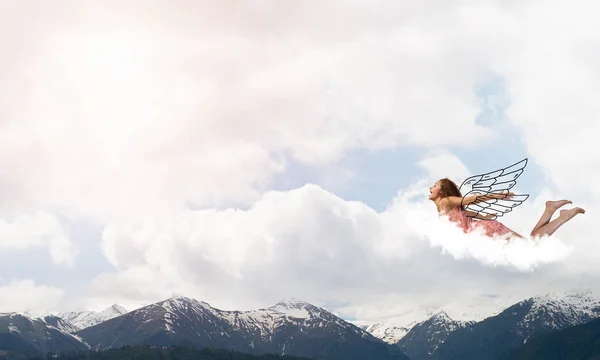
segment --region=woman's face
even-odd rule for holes
[[[430,200],[434,200],[438,198],[440,195],[441,188],[440,183],[439,181],[434,184],[434,185],[430,187],[430,193],[429,198]]]

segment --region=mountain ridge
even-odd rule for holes
[[[65,350],[86,350],[90,347],[77,336],[63,331],[41,319],[18,313],[5,313],[0,315],[0,349],[7,351],[14,351],[26,353],[47,352],[59,352]]]
[[[363,330],[322,308],[306,302],[281,302],[265,308],[245,311],[217,309],[205,302],[182,296],[177,296],[132,311],[128,313],[78,331],[76,335],[88,343],[93,350],[103,350],[116,347],[149,343],[159,346],[180,345],[203,347],[214,347],[254,354],[265,353],[334,359],[355,359],[372,358],[396,360],[409,360],[399,348],[385,343]]]
[[[431,309],[417,309],[403,320],[412,320],[411,327],[394,346],[364,328],[341,318],[321,307],[299,300],[280,301],[270,306],[251,310],[220,310],[206,302],[178,295],[129,312],[115,304],[105,310],[106,319],[81,329],[59,316],[49,315],[37,318],[17,313],[0,314],[0,344],[9,344],[28,351],[67,348],[100,350],[146,343],[159,346],[182,345],[205,347],[213,346],[250,353],[272,353],[335,359],[374,358],[407,360],[406,353],[413,360],[497,359],[539,336],[587,322],[600,317],[600,301],[589,293],[568,293],[564,295],[548,294],[524,299],[506,308],[498,314],[479,321],[454,320],[443,307],[431,314]],[[20,319],[14,323],[9,319]],[[419,322],[419,317],[427,317]]]
[[[529,338],[546,334],[585,323],[600,317],[600,301],[589,293],[578,293],[562,295],[550,294],[525,299],[509,307],[497,315],[456,330],[450,333],[446,340],[436,350],[430,358],[434,360],[472,360],[487,359],[491,360],[500,359],[512,350],[517,348],[526,343]]]

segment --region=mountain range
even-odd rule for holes
[[[89,322],[79,322],[79,326],[71,324],[66,320],[54,315],[36,319],[19,314],[8,314],[3,317],[20,317],[23,321],[39,324],[38,329],[19,338],[19,342],[30,346],[4,346],[0,342],[0,349],[27,352],[69,351],[85,349],[102,350],[142,344],[159,346],[178,345],[219,348],[254,354],[270,353],[324,359],[358,359],[409,360],[397,346],[386,343],[360,328],[338,317],[324,309],[304,302],[295,301],[281,302],[266,308],[249,311],[226,311],[215,308],[206,303],[185,297],[175,297],[119,315],[111,311],[102,312],[110,317],[91,326]],[[6,330],[22,333],[21,325],[10,323],[4,327],[0,321],[0,334]],[[83,319],[83,316],[66,313],[72,319]],[[112,307],[120,312],[122,308]]]
[[[509,352],[520,347],[533,337],[551,333],[556,331],[583,324],[600,317],[600,302],[589,294],[570,294],[566,296],[558,296],[550,294],[523,300],[509,307],[497,315],[488,318],[482,321],[457,329],[449,334],[445,341],[433,354],[432,359],[437,360],[457,360],[502,359]]]
[[[384,340],[397,345],[413,360],[440,360],[501,359],[533,338],[583,324],[600,317],[600,301],[590,293],[576,293],[559,296],[552,294],[525,299],[503,309],[491,316],[475,321],[461,321],[452,319],[444,310],[437,311],[427,318],[404,327],[396,322],[387,329],[370,325],[369,329],[375,329],[374,333]],[[381,321],[378,325],[387,323]]]
[[[600,301],[587,292],[560,296],[550,294],[522,300],[486,318],[475,320],[455,320],[443,309],[435,311],[418,309],[376,324],[358,326],[342,319],[324,309],[305,302],[293,301],[280,302],[270,307],[248,311],[227,311],[214,308],[207,303],[184,297],[175,297],[128,312],[122,306],[114,305],[102,312],[69,312],[36,317],[15,313],[0,314],[0,350],[29,354],[51,352],[88,350],[97,351],[144,344],[156,346],[179,345],[201,348],[219,348],[251,354],[272,354],[301,356],[316,359],[446,360],[473,359],[507,360],[514,355],[521,359],[532,359],[549,344],[558,344],[563,336],[568,340],[561,350],[567,352],[571,350],[568,339],[587,339],[587,343],[582,344],[588,353],[600,353],[600,349],[593,346],[593,334],[600,326],[596,319],[600,319]],[[555,340],[544,340],[549,336],[556,336]]]

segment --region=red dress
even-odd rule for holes
[[[483,220],[475,219],[466,215],[466,213],[459,207],[457,207],[449,213],[449,220],[455,223],[466,233],[476,229],[483,229],[486,235],[492,237],[499,236],[503,236],[511,233],[511,230],[501,223],[495,220]]]

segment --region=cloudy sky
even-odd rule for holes
[[[600,30],[592,3],[581,1],[369,1],[102,1],[31,1],[1,2],[0,111],[0,311],[101,309],[117,302],[131,309],[179,294],[203,300],[221,309],[253,309],[294,297],[323,306],[349,319],[366,320],[384,318],[417,306],[441,306],[449,302],[465,306],[495,299],[517,298],[549,292],[592,290],[599,284],[597,222],[600,176],[597,136],[600,132]],[[465,177],[510,165],[524,158],[530,161],[515,190],[532,197],[502,221],[518,232],[528,235],[549,199],[567,198],[587,210],[542,244],[524,244],[508,249],[491,242],[477,243],[445,234],[437,224],[435,205],[426,200],[429,185],[446,175],[460,183]]]

